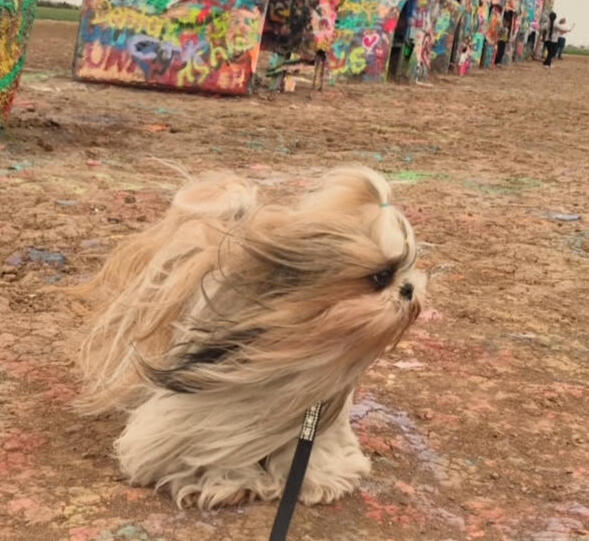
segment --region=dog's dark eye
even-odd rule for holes
[[[394,278],[394,271],[392,268],[388,268],[371,275],[369,278],[376,291],[381,291],[385,289],[390,286]]]

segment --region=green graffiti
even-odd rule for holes
[[[12,13],[15,13],[16,9],[16,8],[15,4],[13,0],[0,0],[0,10],[4,10],[3,9]]]
[[[0,54],[6,55],[2,60],[2,73],[0,77],[0,101],[1,109],[0,113],[4,118],[8,113],[12,101],[11,95],[18,84],[21,73],[25,63],[25,55],[26,43],[34,18],[36,0],[24,0],[18,4],[12,0],[0,0],[0,16],[8,18],[8,26],[13,28],[16,32],[10,32],[8,36],[4,36],[4,40],[9,42],[7,46]]]
[[[19,59],[19,60],[15,65],[12,70],[0,79],[0,91],[2,91],[9,87],[13,85],[17,79],[23,67],[24,63],[24,56]]]
[[[149,11],[159,15],[168,10],[170,4],[173,3],[171,0],[146,0],[146,4],[153,9]]]
[[[35,12],[36,0],[23,0],[21,9],[22,13],[22,18],[21,25],[18,32],[18,40],[20,45],[24,47],[24,43],[28,35],[33,23]]]

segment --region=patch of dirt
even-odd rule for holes
[[[377,363],[362,380],[354,424],[375,469],[358,493],[331,506],[298,509],[290,539],[310,541],[486,539],[589,540],[589,364],[589,241],[587,189],[589,145],[588,59],[568,57],[548,72],[535,62],[432,81],[433,86],[339,85],[316,94],[304,89],[288,95],[261,94],[239,99],[156,92],[74,82],[70,73],[77,25],[42,21],[35,23],[26,75],[0,145],[0,540],[168,539],[266,540],[276,504],[257,504],[210,513],[177,510],[167,496],[127,486],[111,457],[111,446],[123,423],[120,418],[81,419],[70,408],[77,391],[74,350],[88,316],[85,306],[45,290],[46,286],[76,283],[93,274],[117,241],[160,217],[183,176],[163,163],[168,160],[195,174],[206,169],[231,168],[259,182],[266,198],[287,198],[308,188],[325,169],[346,162],[363,163],[384,172],[395,184],[398,204],[413,223],[420,245],[421,264],[430,274],[429,307],[395,352]]]

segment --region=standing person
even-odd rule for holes
[[[545,54],[547,51],[546,39],[547,31],[548,30],[544,29],[542,31],[542,36],[541,38],[543,46],[542,47],[542,51],[540,56],[540,60],[544,60],[545,56]]]
[[[547,23],[546,34],[546,40],[545,44],[547,48],[548,52],[547,56],[543,64],[546,69],[551,67],[553,57],[555,56],[557,47],[558,35],[555,29],[556,23],[555,25],[556,16],[556,12],[551,12],[549,16],[549,22]]]
[[[566,23],[566,19],[561,19],[558,24],[555,22],[556,18],[556,13],[551,11],[549,18],[549,22],[547,26],[547,32],[546,43],[548,47],[548,55],[543,65],[547,68],[551,67],[552,59],[556,56],[558,49],[559,39],[563,37],[563,49],[564,47],[564,34],[569,32],[574,28],[574,24],[571,28],[565,28],[563,21]]]
[[[574,24],[570,29],[565,28],[566,18],[561,18],[556,26],[555,32],[559,33],[557,44],[557,58],[562,60],[562,54],[564,51],[566,44],[566,39],[564,36],[565,33],[570,32],[574,28]]]
[[[509,22],[504,20],[502,25],[499,31],[498,44],[497,52],[495,60],[495,64],[500,65],[502,61],[509,38],[509,34],[510,30],[509,26]]]

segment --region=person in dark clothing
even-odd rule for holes
[[[541,37],[542,43],[543,44],[542,51],[540,57],[542,60],[545,58],[545,55],[547,52],[546,37],[547,31],[543,29]]]
[[[565,28],[566,19],[562,19],[557,23],[555,23],[556,16],[555,12],[551,12],[549,18],[549,22],[547,26],[547,39],[546,43],[548,47],[548,56],[544,63],[544,67],[551,67],[552,60],[557,54],[559,50],[559,44],[561,38],[563,41],[563,50],[565,45],[564,34],[570,32],[574,28],[574,24],[571,28]]]
[[[562,37],[558,38],[557,46],[557,50],[556,57],[561,60],[562,60],[562,54],[564,51],[566,44],[566,38]]]
[[[495,59],[495,65],[501,65],[502,61],[509,38],[509,22],[504,21],[499,33],[497,48],[497,53]]]
[[[545,42],[548,52],[547,56],[543,64],[545,68],[550,68],[557,49],[557,44],[558,38],[555,31],[555,27],[556,13],[552,11],[549,16],[549,21],[547,29],[546,38],[546,42]]]

